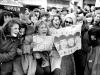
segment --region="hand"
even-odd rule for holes
[[[22,50],[21,49],[17,49],[17,53],[18,55],[22,55]]]
[[[40,59],[41,57],[40,53],[34,53],[34,57],[37,59]]]
[[[91,39],[94,40],[96,40],[95,36],[91,35]]]

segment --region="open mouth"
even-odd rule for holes
[[[56,22],[56,26],[59,26],[58,22],[57,24]]]
[[[43,32],[41,33],[46,34],[48,32]]]
[[[15,36],[19,35],[17,34],[19,33],[14,33]]]

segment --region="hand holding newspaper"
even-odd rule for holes
[[[78,24],[80,25],[75,25],[63,28],[58,29],[54,31],[55,30],[51,30],[52,34],[52,36],[56,37],[54,39],[54,44],[60,56],[60,57],[64,57],[62,56],[73,54],[76,50],[80,50],[81,48],[81,28],[82,24]]]
[[[33,36],[33,51],[47,51],[52,50],[53,43],[54,39],[52,36],[47,36],[41,37],[37,35],[38,36]]]

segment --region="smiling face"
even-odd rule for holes
[[[96,22],[99,22],[100,20],[100,14],[96,14],[94,18],[95,23]]]
[[[53,25],[57,30],[60,26],[60,21],[59,17],[55,16],[57,17],[54,17],[53,21]]]
[[[65,21],[65,26],[69,26],[73,25],[73,22],[71,18],[66,18]]]
[[[91,17],[93,16],[86,16],[86,21],[89,23],[91,23],[93,18]]]
[[[11,28],[11,36],[16,37],[17,37],[17,36],[19,32],[19,25],[17,24],[13,24],[13,26]]]

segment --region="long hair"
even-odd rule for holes
[[[53,21],[55,17],[58,17],[60,21],[60,25],[61,27],[62,21],[61,16],[59,15],[54,15],[51,21],[52,27],[53,25]]]
[[[3,28],[4,35],[6,36],[11,34],[11,28],[14,24],[18,24],[20,28],[20,26],[21,24],[19,19],[15,18],[17,19],[14,18],[14,19],[9,20]]]

